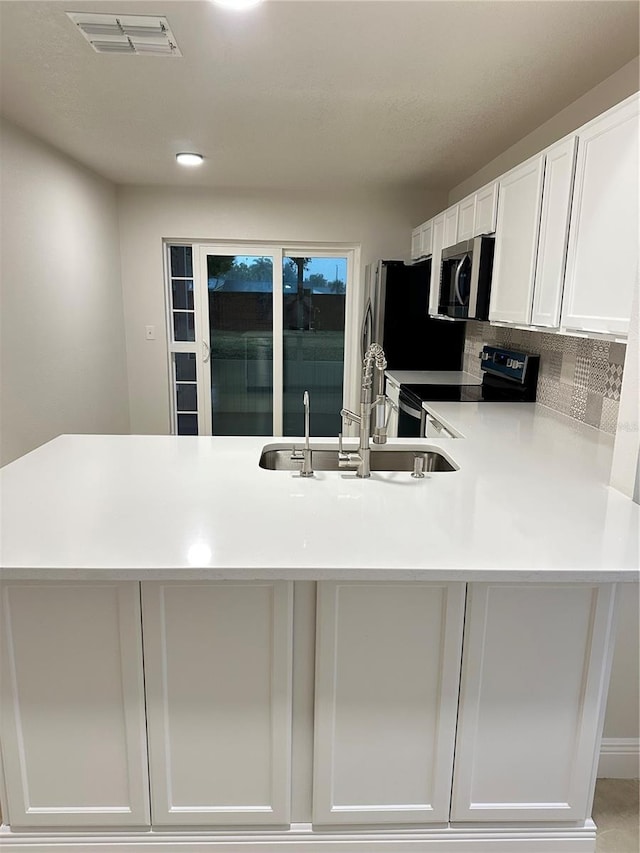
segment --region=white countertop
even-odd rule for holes
[[[433,371],[397,370],[386,370],[385,375],[397,384],[413,384],[478,385],[482,384],[482,379],[464,371]]]
[[[639,506],[607,485],[613,438],[535,404],[435,403],[427,406],[441,419],[457,428],[466,438],[422,441],[445,451],[460,467],[459,471],[434,473],[421,480],[404,473],[374,474],[366,481],[347,473],[321,472],[306,480],[293,473],[259,469],[258,460],[262,445],[293,441],[258,437],[62,436],[5,467],[0,473],[3,577],[10,578],[264,578],[317,579],[328,578],[456,580],[531,579],[586,581],[638,580]],[[415,445],[415,440],[401,438],[393,443]]]

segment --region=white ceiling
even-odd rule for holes
[[[247,13],[230,13],[205,0],[175,0],[171,2],[0,0],[0,104],[3,114],[111,180],[124,184],[199,185],[230,188],[450,188],[639,54],[639,3],[610,0],[348,0],[271,0]],[[67,17],[66,11],[165,15],[178,41],[183,57],[116,56],[96,54]],[[204,154],[207,162],[195,174],[175,166],[174,153],[192,149]]]

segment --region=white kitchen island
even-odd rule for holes
[[[612,438],[533,404],[437,403],[429,408],[465,438],[422,442],[444,452],[459,468],[414,479],[407,473],[374,474],[366,481],[348,473],[318,472],[313,479],[257,467],[262,445],[284,443],[278,439],[115,436],[62,436],[2,470],[3,837],[6,850],[194,851],[433,851],[494,853],[592,853],[596,834],[590,815],[613,644],[617,595],[637,590],[639,507],[607,485]]]

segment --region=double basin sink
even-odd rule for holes
[[[453,471],[458,470],[458,466],[442,452],[432,447],[387,444],[370,450],[370,471],[375,472],[412,472],[416,470],[416,459],[421,460],[420,468],[423,473]],[[259,462],[260,467],[267,470],[300,471],[301,467],[300,459],[293,458],[293,444],[269,444],[263,448]],[[346,466],[340,463],[337,444],[311,444],[312,467],[314,471],[340,471],[344,472],[355,471],[356,464]],[[298,453],[302,448],[303,444],[296,444],[295,449]],[[358,448],[350,448],[345,452],[356,453]]]

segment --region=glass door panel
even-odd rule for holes
[[[341,429],[340,410],[343,404],[343,387],[346,283],[347,279],[347,258],[322,256],[310,257],[285,256],[283,264],[283,435],[304,435],[304,425],[302,399],[305,389],[310,393],[310,432],[316,436],[335,436]]]
[[[273,258],[254,255],[219,255],[207,254],[207,282],[209,325],[212,428],[212,435],[273,435]]]

